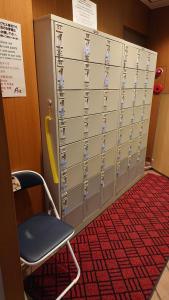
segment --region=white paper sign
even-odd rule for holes
[[[73,10],[73,21],[77,23],[94,29],[97,30],[97,5],[91,1],[87,0],[72,0]]]
[[[24,75],[23,58],[22,48],[21,33],[21,28],[20,24],[14,23],[6,20],[0,19],[0,78],[2,90],[2,97],[21,97],[26,96],[25,79]]]

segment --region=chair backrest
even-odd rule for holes
[[[39,173],[29,170],[25,170],[21,171],[17,171],[12,173],[12,178],[13,192],[16,192],[20,190],[29,188],[40,185],[43,185],[49,200],[53,208],[56,217],[60,219],[60,217],[57,210],[54,202],[51,195],[47,185],[43,177]]]
[[[13,191],[16,192],[22,189],[24,189],[32,187],[39,185],[43,185],[44,183],[44,181],[42,177],[39,173],[33,172],[35,171],[23,170],[25,171],[21,171],[13,172],[12,175]]]

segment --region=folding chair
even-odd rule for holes
[[[57,300],[61,299],[77,282],[80,276],[80,268],[75,256],[74,252],[71,246],[69,241],[73,235],[74,231],[73,227],[67,224],[61,220],[58,213],[46,183],[43,177],[38,173],[33,171],[27,170],[19,171],[12,173],[13,191],[16,192],[20,190],[30,188],[34,186],[41,185],[43,186],[45,190],[54,212],[55,216],[52,216],[46,213],[37,214],[33,216],[18,226],[19,241],[20,247],[20,257],[21,261],[27,265],[32,266],[38,265],[38,264],[43,262],[58,250],[62,246],[66,243],[75,264],[77,271],[77,275],[67,287],[63,291],[56,299]]]

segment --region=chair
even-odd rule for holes
[[[20,257],[21,261],[27,265],[32,266],[38,265],[38,264],[43,262],[58,250],[62,245],[67,244],[69,250],[75,264],[77,271],[77,275],[67,287],[63,291],[56,299],[57,300],[61,299],[77,282],[80,276],[80,268],[75,256],[74,252],[71,246],[69,241],[73,235],[74,231],[73,227],[62,221],[60,218],[44,178],[38,173],[33,171],[27,170],[22,171],[12,172],[13,192],[19,192],[19,190],[30,188],[34,186],[41,185],[43,186],[54,211],[55,216],[50,215],[46,213],[41,213],[33,216],[18,226],[18,230],[20,249]]]

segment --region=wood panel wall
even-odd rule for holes
[[[164,89],[163,93],[159,96],[154,96],[152,105],[152,109],[149,134],[147,155],[154,158],[153,166],[159,171],[169,176],[169,162],[168,158],[169,148],[169,140],[168,136],[169,126],[169,29],[169,6],[162,8],[156,9],[151,12],[150,23],[150,27],[149,31],[150,39],[149,44],[150,48],[158,52],[157,66],[162,66],[164,69],[164,73],[158,81],[164,84]]]
[[[15,212],[13,195],[12,190],[12,186],[10,172],[10,166],[9,161],[7,141],[4,114],[3,105],[0,91],[0,164],[1,168],[0,177],[1,196],[0,199],[0,234],[1,238],[0,247],[0,280],[2,280],[2,284],[0,281],[0,288],[4,287],[3,288],[3,296],[0,290],[0,299],[12,300],[24,300],[23,289],[23,285],[21,279],[21,272],[19,254],[17,233]],[[13,274],[15,274],[13,277],[11,273],[11,269]],[[12,247],[12,253],[10,252]]]

